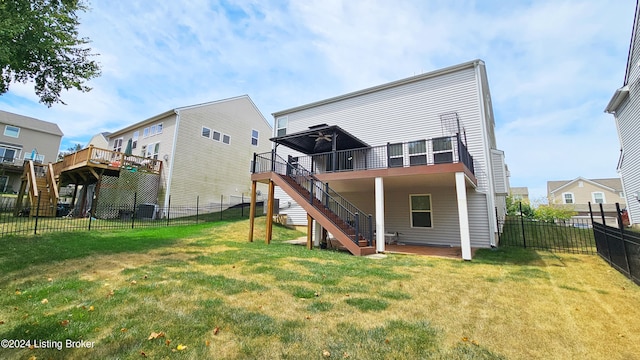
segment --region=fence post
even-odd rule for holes
[[[220,220],[223,220],[223,214],[222,216],[223,206],[223,195],[221,195],[220,210]]]
[[[610,264],[612,263],[611,256],[610,248],[609,244],[608,231],[606,224],[606,222],[602,203],[600,203],[599,206],[604,233],[607,250],[607,259],[606,259],[609,263]]]
[[[252,165],[252,174],[255,174],[256,172],[256,165],[257,155],[254,151],[253,156],[253,161],[251,165]]]
[[[171,194],[168,199],[167,216],[167,226],[169,226],[170,217],[171,201]]]
[[[134,226],[136,214],[137,193],[138,192],[134,192],[134,197],[132,213],[132,218],[131,229],[134,229]]]
[[[520,216],[521,227],[523,239],[523,247],[526,248],[526,237],[525,233],[523,215],[522,208],[522,204],[523,203],[519,202],[519,206]]]
[[[245,217],[244,216],[244,193],[241,193],[241,218]]]
[[[309,201],[313,206],[314,189],[314,180],[312,179],[310,179],[310,197]]]
[[[625,260],[626,270],[631,276],[629,262],[625,244],[625,239],[624,226],[622,222],[622,219],[620,207],[619,203],[616,202],[616,206],[617,216],[620,234],[621,239],[622,243],[622,247],[624,255]]]
[[[40,208],[40,202],[41,198],[40,193],[42,191],[38,191],[38,198],[36,210],[36,217],[34,227],[34,235],[38,234],[37,233],[38,220],[39,216]]]
[[[198,194],[196,201],[196,224],[198,224],[199,218],[198,220],[199,214],[199,196]]]

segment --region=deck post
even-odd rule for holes
[[[249,242],[253,242],[254,229],[255,217],[256,199],[256,195],[257,181],[252,181],[251,190],[250,214],[249,218],[250,218]]]
[[[94,196],[92,203],[90,216],[96,217],[97,204],[98,204],[100,189],[103,175],[103,171],[101,171],[99,175],[99,177],[95,187]]]
[[[306,245],[307,249],[312,250],[313,248],[312,236],[313,228],[313,219],[311,215],[307,213],[307,232]]]
[[[458,212],[460,230],[462,258],[465,260],[472,260],[470,238],[470,234],[468,210],[466,189],[464,172],[456,172],[455,175],[456,192],[457,196]]]
[[[269,245],[272,239],[273,223],[273,218],[274,196],[275,184],[271,179],[269,182],[268,205],[267,211],[266,226],[266,235],[265,242]]]
[[[384,220],[385,216],[384,201],[384,182],[382,177],[375,177],[375,190],[376,232],[376,252],[385,252],[385,227]]]

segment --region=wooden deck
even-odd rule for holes
[[[147,158],[90,146],[89,147],[71,154],[65,155],[63,159],[53,164],[53,170],[55,175],[59,177],[60,185],[66,185],[70,183],[89,182],[93,179],[97,180],[101,175],[118,176],[121,170],[145,172],[150,173],[159,174],[161,170],[162,164],[161,160]]]

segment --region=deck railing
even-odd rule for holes
[[[162,161],[160,160],[127,154],[120,152],[89,146],[89,147],[70,154],[65,155],[62,160],[53,164],[54,173],[58,174],[63,171],[83,166],[94,166],[103,167],[124,168],[134,171],[144,171],[159,174],[161,169]]]
[[[307,191],[309,196],[308,201],[314,207],[318,208],[318,201],[325,208],[329,210],[345,223],[349,228],[353,230],[353,235],[348,234],[354,243],[359,244],[360,238],[364,238],[367,242],[368,246],[372,246],[373,240],[373,220],[371,214],[367,214],[329,187],[329,185],[319,180],[310,172],[302,166],[295,164],[290,161],[285,160],[276,154],[270,152],[261,154],[254,154],[254,161],[252,167],[252,173],[274,172],[291,178],[299,185]],[[341,226],[331,219],[330,219],[335,225]]]
[[[471,172],[475,174],[473,158],[469,153],[467,148],[458,135],[454,136],[434,138],[401,143],[389,143],[385,145],[364,148],[336,151],[296,157],[293,161],[315,173],[340,172],[348,171],[380,169],[399,167],[407,167],[419,165],[430,165],[450,163],[463,163]]]

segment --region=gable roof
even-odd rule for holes
[[[483,61],[479,59],[452,66],[399,80],[384,84],[349,93],[323,100],[272,113],[273,116],[276,117],[290,113],[299,111],[352,98],[371,93],[427,79],[454,72],[468,68],[472,68],[478,65],[484,65]]]
[[[572,180],[554,181],[548,181],[547,183],[548,193],[552,194],[563,189],[576,182],[581,181],[587,182],[595,186],[597,186],[613,192],[622,192],[622,181],[618,178],[592,179],[588,179],[581,177],[577,178]]]
[[[0,123],[2,123],[28,129],[43,132],[62,137],[64,135],[58,125],[54,123],[41,120],[17,114],[1,110],[0,111]]]
[[[192,105],[174,108],[154,116],[133,124],[126,127],[113,132],[109,133],[108,137],[116,135],[127,132],[135,128],[137,128],[148,123],[152,123],[173,114],[179,114],[180,111],[187,110],[194,108],[211,105],[219,103],[227,102],[246,98],[250,103],[251,105],[269,127],[272,128],[271,124],[268,122],[252,100],[247,94],[246,94],[235,97],[218,100]]]

